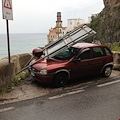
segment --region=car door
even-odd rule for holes
[[[96,74],[100,73],[100,72],[104,65],[106,59],[105,58],[105,54],[102,48],[103,47],[93,47],[92,50],[92,59],[90,61],[91,72],[92,74]]]
[[[89,75],[90,71],[90,59],[91,57],[90,52],[90,48],[84,48],[86,49],[82,49],[80,53],[81,54],[77,54],[79,55],[75,58],[74,65],[74,66],[72,70],[72,77],[77,78],[82,76]]]

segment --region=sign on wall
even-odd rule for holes
[[[13,16],[12,5],[12,0],[2,0],[2,4],[3,14],[3,19],[9,20],[13,20]]]

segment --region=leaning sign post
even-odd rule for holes
[[[8,58],[9,62],[8,60],[9,64],[9,76],[10,82],[12,80],[11,69],[10,55],[10,48],[9,35],[9,29],[8,20],[13,20],[13,16],[12,7],[12,0],[2,0],[2,7],[3,19],[7,20],[6,21],[7,35],[8,49]]]

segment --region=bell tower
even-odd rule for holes
[[[57,12],[57,16],[56,27],[56,32],[58,39],[62,34],[62,25],[61,16],[61,12]]]

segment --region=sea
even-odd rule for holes
[[[37,48],[38,47],[43,47],[48,43],[47,38],[47,34],[49,33],[18,33],[16,34],[9,34],[10,48],[10,55],[13,55],[25,53],[31,53],[33,49]],[[7,38],[7,34],[0,34],[0,59],[1,59],[8,56],[8,47]]]

